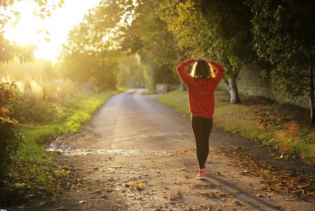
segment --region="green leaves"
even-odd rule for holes
[[[118,81],[118,64],[122,56],[118,49],[119,45],[118,41],[118,28],[119,24],[123,18],[121,14],[122,9],[120,5],[116,4],[115,1],[102,1],[99,6],[92,9],[85,16],[82,22],[73,28],[68,35],[68,43],[64,46],[60,57],[64,60],[63,67],[66,77],[81,83],[92,82],[93,80],[96,90],[112,89],[116,89]]]
[[[315,12],[304,8],[303,3],[297,3],[293,0],[287,1],[282,0],[274,1],[264,1],[256,0],[254,1],[247,1],[253,14],[253,18],[252,18],[255,49],[260,58],[273,64],[275,64],[276,68],[273,72],[273,78],[282,84],[285,91],[291,96],[298,96],[308,89],[308,85],[304,83],[296,83],[296,80],[301,80],[303,76],[308,74],[303,71],[307,70],[307,60],[312,53],[315,46],[312,37],[315,32],[314,28],[309,28],[309,21],[315,21]]]
[[[0,167],[2,170],[0,173],[0,179],[6,174],[7,168],[11,160],[11,156],[9,155],[14,155],[19,142],[20,138],[16,131],[17,121],[10,119],[10,113],[13,109],[13,106],[18,100],[17,86],[13,83],[0,83]]]
[[[180,50],[186,51],[189,56],[201,54],[202,55],[207,55],[213,59],[218,61],[226,66],[228,74],[231,73],[239,68],[240,64],[249,62],[254,56],[251,45],[251,37],[249,24],[250,18],[248,9],[243,5],[243,1],[225,1],[221,2],[215,1],[199,1],[191,0],[179,3],[175,0],[171,0],[161,4],[160,6],[161,10],[158,14],[168,25],[168,30],[172,32],[176,38],[177,44]],[[240,11],[237,13],[234,11],[236,10]],[[217,56],[220,51],[220,57]]]
[[[263,60],[269,62],[276,67],[272,72],[272,77],[275,82],[279,83],[279,87],[289,96],[293,98],[304,96],[308,94],[311,101],[311,122],[315,125],[314,106],[314,82],[313,67],[315,51],[315,39],[314,41],[315,27],[311,24],[315,22],[315,11],[308,6],[314,3],[310,0],[301,1],[289,0],[263,1],[259,0],[247,1],[247,3],[250,7],[253,14],[252,22],[255,47],[258,56]]]

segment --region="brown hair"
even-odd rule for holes
[[[198,60],[194,65],[192,70],[191,75],[195,80],[200,79],[214,79],[215,76],[213,70],[212,66],[205,61],[203,60]]]

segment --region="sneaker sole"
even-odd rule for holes
[[[204,177],[197,177],[197,179],[202,180],[207,179]]]

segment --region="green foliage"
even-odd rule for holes
[[[311,102],[311,122],[315,124],[314,82],[315,41],[314,39],[315,27],[313,23],[315,22],[315,10],[313,9],[314,3],[312,0],[304,0],[300,1],[296,0],[268,0],[264,1],[260,0],[246,1],[250,7],[253,14],[252,23],[253,23],[254,47],[257,53],[260,58],[271,63],[275,67],[271,74],[273,79],[278,83],[280,88],[289,96],[294,98],[308,94]]]
[[[255,1],[248,1],[253,14],[252,24],[253,22],[254,47],[259,57],[273,64],[275,68],[272,72],[273,79],[277,81],[282,89],[289,95],[293,97],[301,96],[305,91],[309,91],[309,80],[302,80],[307,77],[310,60],[314,60],[315,50],[315,43],[314,38],[315,28],[313,24],[315,20],[315,11],[306,5],[310,5],[313,1],[280,0],[274,1],[263,1],[257,0]]]
[[[177,77],[175,73],[175,68],[178,62],[177,60],[178,50],[173,36],[167,29],[167,24],[157,15],[159,8],[159,3],[155,1],[138,1],[138,6],[133,6],[127,3],[124,5],[131,7],[134,12],[133,19],[130,25],[126,25],[121,28],[123,34],[122,37],[121,49],[128,53],[138,53],[141,58],[141,62],[144,66],[145,75],[147,87],[151,90],[155,89],[155,83],[176,83],[175,75]]]
[[[6,173],[7,167],[11,161],[11,156],[15,154],[18,145],[21,137],[17,134],[17,126],[16,128],[17,122],[10,118],[10,112],[12,112],[14,103],[16,102],[18,98],[17,94],[16,85],[12,83],[0,83],[0,168],[3,169],[0,173],[0,178]]]
[[[60,121],[63,117],[63,111],[54,104],[46,101],[41,101],[41,102],[37,100],[36,101],[32,101],[31,99],[26,98],[18,104],[17,105],[15,109],[14,115],[18,121],[19,120],[22,123],[30,122],[43,123],[53,122]]]
[[[114,50],[108,50],[104,49],[102,53],[93,55],[89,55],[89,52],[81,53],[73,52],[65,57],[64,56],[63,63],[63,73],[65,77],[82,84],[89,82],[94,83],[95,87],[95,91],[102,91],[108,89],[117,89],[119,69],[118,67],[121,57],[122,57],[118,51]]]
[[[169,64],[161,65],[158,64],[151,59],[145,52],[140,52],[141,57],[141,61],[144,66],[146,84],[147,84],[149,90],[155,90],[155,87],[156,83],[161,83],[174,84],[176,81],[174,76],[173,71],[176,68],[171,68]]]
[[[71,30],[68,35],[68,43],[63,46],[61,57],[64,61],[63,66],[64,75],[73,80],[80,82],[85,82],[94,81],[97,90],[113,89],[117,88],[119,70],[118,65],[122,57],[121,53],[117,49],[117,44],[114,40],[116,28],[118,27],[118,24],[122,18],[121,10],[119,5],[112,1],[102,1],[99,6],[90,10],[88,14],[84,17],[83,21]]]
[[[244,63],[250,62],[253,58],[253,52],[251,46],[250,21],[250,12],[243,4],[244,0],[226,0],[222,1],[208,0],[199,1],[193,0],[184,1],[170,0],[161,4],[159,14],[162,19],[166,21],[168,30],[172,32],[176,39],[178,45],[181,50],[186,52],[189,57],[200,55],[209,56],[212,60],[216,60],[225,66],[230,77],[235,78],[239,72],[240,66]]]
[[[13,104],[17,101],[18,97],[18,93],[17,89],[16,84],[12,83],[4,82],[6,83],[0,83],[0,109],[2,108],[6,108],[12,110],[12,108]],[[4,113],[0,113],[0,116],[4,115]]]
[[[85,85],[80,86],[81,89],[85,89],[84,92],[80,90],[77,84],[75,84],[69,80],[54,79],[53,76],[46,75],[45,71],[41,72],[35,71],[38,74],[35,78],[27,77],[22,80],[15,81],[15,95],[21,96],[6,108],[11,112],[10,116],[22,123],[28,122],[39,123],[57,122],[63,119],[67,114],[68,110],[61,109],[56,105],[65,105],[67,101],[89,90],[89,86]],[[10,79],[15,77],[14,71],[9,73],[9,76],[2,78],[2,81],[10,81]],[[0,99],[8,99],[8,96],[4,96]],[[6,82],[8,85],[10,82]]]
[[[33,54],[36,47],[33,45],[20,46],[15,44],[4,38],[3,33],[2,35],[0,30],[0,48],[2,49],[0,52],[0,65],[3,63],[7,63],[11,62],[16,58],[20,59],[20,63],[32,62],[34,58],[34,54]]]
[[[141,42],[140,48],[135,52],[140,51],[146,54],[146,56],[159,65],[167,64],[169,65],[175,60],[177,60],[177,55],[175,41],[173,36],[167,29],[167,24],[157,15],[159,3],[154,1],[139,1],[139,3],[134,9],[134,18],[130,26],[125,29],[125,33],[127,36],[124,42],[133,42],[133,38],[134,39]],[[132,35],[130,38],[130,34]]]
[[[160,4],[160,10],[158,13],[161,19],[167,23],[168,30],[174,35],[177,44],[180,51],[183,52],[186,58],[190,58],[198,56],[205,56],[222,64],[226,69],[226,83],[230,83],[231,88],[234,93],[235,98],[230,101],[234,103],[240,103],[240,100],[236,83],[242,66],[255,60],[255,55],[252,49],[252,42],[250,30],[250,10],[243,4],[245,0],[225,0],[221,1],[211,0],[189,0],[185,1],[171,0],[167,0]]]
[[[142,84],[145,84],[144,73],[144,69],[140,62],[140,59],[138,55],[132,55],[122,60],[119,65],[120,73],[120,86],[129,87],[138,87]]]
[[[0,169],[1,167],[0,178],[1,178],[5,175],[12,160],[12,156],[16,153],[17,148],[22,138],[18,135],[17,130],[17,122],[8,118],[6,118],[0,117]]]

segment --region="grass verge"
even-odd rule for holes
[[[148,95],[156,94],[157,92],[155,90],[151,90],[147,89],[143,94]]]
[[[241,96],[242,104],[229,104],[229,95],[227,92],[218,90],[215,94],[216,104],[214,118],[216,126],[222,128],[227,131],[240,134],[244,137],[260,141],[264,145],[272,147],[278,150],[282,155],[276,159],[285,159],[291,157],[299,156],[304,161],[310,164],[315,164],[315,129],[308,124],[309,114],[307,110],[295,106],[277,103],[268,99],[259,97]],[[187,92],[176,90],[158,97],[158,100],[162,103],[174,107],[181,112],[189,115],[188,96]]]
[[[67,172],[63,167],[59,167],[54,164],[54,160],[55,152],[48,152],[43,145],[48,143],[53,135],[70,133],[79,131],[82,126],[89,121],[94,113],[108,98],[117,93],[118,92],[110,91],[112,92],[101,93],[97,93],[87,96],[81,96],[70,100],[64,105],[67,105],[59,108],[59,109],[63,110],[64,117],[62,122],[52,123],[44,125],[34,124],[20,125],[23,136],[23,140],[20,144],[16,154],[13,158],[13,162],[9,169],[8,176],[4,182],[5,188],[0,193],[0,198],[2,198],[9,203],[17,198],[28,198],[33,197],[37,194],[46,194],[51,193],[61,188],[60,178],[68,176]]]

